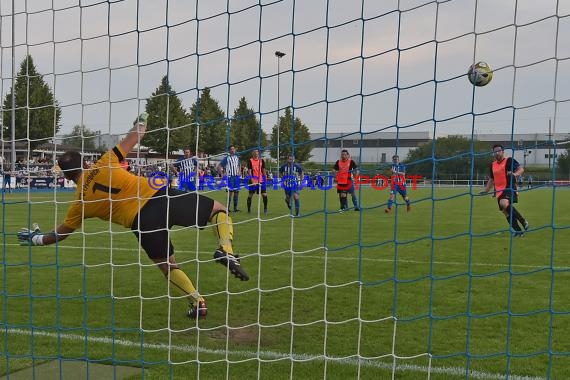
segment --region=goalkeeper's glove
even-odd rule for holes
[[[137,117],[133,123],[134,127],[135,126],[138,124],[142,124],[146,125],[148,117],[148,114],[145,112],[143,112]]]
[[[20,245],[27,246],[31,245],[34,246],[39,246],[44,245],[43,240],[44,235],[42,233],[37,223],[33,223],[32,227],[31,229],[25,228],[20,229],[18,233],[18,240],[20,241]]]

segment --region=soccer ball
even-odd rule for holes
[[[484,86],[488,84],[493,78],[493,73],[491,67],[487,63],[483,62],[477,62],[469,67],[467,75],[469,80],[473,85],[478,86]]]

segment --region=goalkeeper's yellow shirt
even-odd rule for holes
[[[77,229],[81,226],[83,219],[96,217],[105,220],[110,220],[114,223],[130,228],[139,211],[158,190],[150,186],[147,178],[134,175],[121,167],[120,163],[124,158],[125,154],[119,145],[106,153],[89,169],[84,170],[80,179],[77,184],[74,203],[70,206],[63,224],[72,229]]]

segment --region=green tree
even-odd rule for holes
[[[182,106],[182,102],[173,88],[171,87],[167,76],[164,76],[159,86],[153,93],[146,105],[145,110],[149,116],[147,122],[147,132],[140,143],[162,154],[164,154],[184,148],[186,146],[191,145],[193,136],[195,136],[195,127],[191,126],[190,117]]]
[[[194,123],[199,126],[200,130],[199,135],[198,150],[211,155],[221,153],[226,150],[226,146],[228,126],[224,111],[219,106],[218,102],[211,97],[209,88],[205,88],[197,101],[190,107],[190,120]]]
[[[279,162],[283,162],[293,150],[296,161],[303,162],[309,160],[312,147],[309,129],[298,117],[294,118],[290,107],[286,107],[284,116],[279,117],[279,132],[280,158]],[[271,138],[271,144],[275,147],[271,152],[272,158],[277,158],[277,136],[278,128],[277,124],[273,126]]]
[[[16,78],[15,89],[11,88],[4,99],[3,125],[5,136],[10,135],[9,132],[12,121],[12,90],[15,94],[15,103],[16,107],[15,118],[15,135],[16,139],[30,139],[30,146],[34,148],[39,145],[46,142],[47,139],[53,138],[60,128],[61,110],[56,101],[50,88],[36,68],[30,55],[27,55],[22,62]]]
[[[569,150],[567,149],[565,153],[561,154],[559,154],[557,162],[558,167],[557,168],[558,176],[561,177],[570,179],[570,161]]]
[[[406,160],[409,174],[415,174],[434,179],[454,179],[461,175],[461,179],[469,179],[471,175],[471,165],[474,164],[473,176],[485,176],[488,172],[488,168],[492,159],[490,154],[491,149],[487,143],[477,141],[473,141],[473,147],[471,140],[467,138],[459,136],[449,136],[435,139],[412,150],[408,154]]]
[[[71,133],[64,135],[63,140],[63,145],[73,147],[87,151],[102,150],[98,146],[98,140],[97,142],[98,133],[93,131],[86,127],[82,125],[75,125]]]
[[[238,107],[234,111],[233,117],[231,123],[231,143],[235,146],[237,151],[242,151],[249,150],[255,147],[259,147],[263,148],[266,145],[267,137],[266,133],[262,129],[253,109],[249,108],[245,97],[241,97]]]

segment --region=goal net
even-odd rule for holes
[[[541,379],[570,377],[570,261],[569,172],[568,153],[570,105],[570,2],[565,0],[434,0],[218,1],[148,0],[0,1],[2,125],[2,266],[0,272],[0,375],[62,378],[77,375],[106,378],[256,378]],[[148,113],[147,133],[126,156],[122,166],[151,186],[167,181],[173,188],[198,192],[227,206],[233,223],[233,248],[250,280],[241,282],[212,257],[219,244],[215,222],[200,228],[176,226],[168,230],[178,264],[208,304],[205,319],[188,318],[189,297],[175,292],[129,230],[106,219],[87,219],[64,241],[41,247],[18,244],[17,232],[36,223],[47,233],[61,224],[77,196],[74,182],[63,178],[56,163],[65,151],[77,151],[92,165],[122,140],[141,113]],[[489,177],[494,144],[525,168],[517,188],[521,233],[510,227],[495,198],[483,191]],[[338,193],[336,164],[345,151],[358,167],[353,193]],[[267,193],[248,191],[256,149],[265,164]],[[482,61],[491,67],[493,78],[486,86],[473,86],[466,75],[470,65]],[[406,199],[391,182],[396,154],[407,176]],[[242,178],[236,201],[227,178],[235,174]],[[234,148],[240,162],[233,173],[226,156]],[[185,176],[183,160],[191,163],[192,180]],[[292,156],[303,172],[292,172]],[[291,182],[303,189],[288,192]]]

